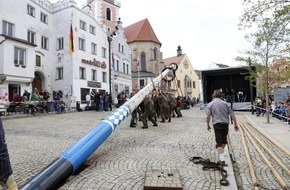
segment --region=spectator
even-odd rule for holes
[[[13,99],[13,103],[20,103],[21,101],[21,96],[17,93],[15,93]]]
[[[22,96],[22,97],[26,96],[28,100],[30,100],[30,96],[31,94],[26,90],[25,90]]]
[[[86,106],[89,107],[90,105],[91,97],[89,93],[88,92],[85,98],[86,98]]]

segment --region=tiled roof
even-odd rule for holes
[[[173,63],[177,63],[175,64],[179,65],[185,55],[185,54],[180,55],[182,56],[176,56],[164,59],[163,59],[165,67],[166,66],[168,66],[172,64]]]
[[[125,35],[127,40],[127,43],[129,43],[137,41],[152,41],[161,45],[161,44],[154,32],[147,18],[145,19],[140,21],[124,28]]]

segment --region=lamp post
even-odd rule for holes
[[[120,29],[119,28],[118,26],[114,27],[116,28],[116,30],[107,36],[108,43],[109,47],[108,51],[109,53],[109,57],[108,55],[109,59],[109,92],[112,96],[112,83],[111,78],[112,68],[111,63],[112,65],[111,60],[112,62],[111,47],[112,41],[114,36],[116,36],[116,31]]]
[[[109,92],[112,96],[112,92],[111,94],[112,91],[112,87],[111,76],[111,68],[112,70],[111,65],[111,49],[112,35],[110,35],[107,37],[109,48]]]

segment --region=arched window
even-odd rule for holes
[[[141,57],[140,61],[141,59],[141,71],[146,71],[146,56],[144,52],[142,52],[140,57]]]
[[[156,61],[157,59],[157,50],[158,49],[154,48],[153,53],[153,60]]]
[[[106,10],[106,19],[110,21],[111,21],[111,10],[112,9],[108,8]]]

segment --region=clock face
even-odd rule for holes
[[[189,67],[187,66],[189,66],[187,61],[184,62],[184,67],[187,68]]]

